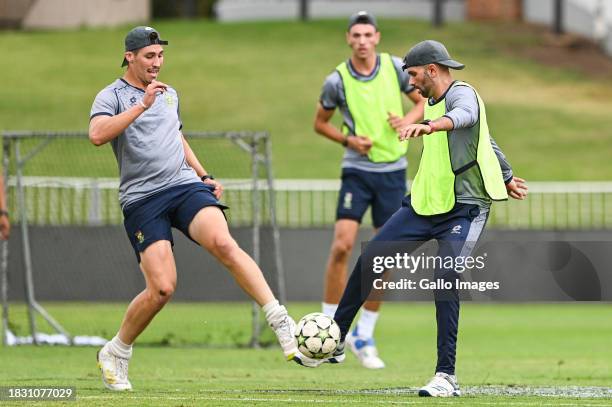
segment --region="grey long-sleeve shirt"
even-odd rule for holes
[[[475,91],[470,87],[463,85],[456,85],[451,87],[441,99],[445,99],[447,116],[453,123],[454,129],[447,132],[452,164],[452,169],[457,170],[474,160],[476,156],[478,139],[477,135],[480,127],[479,116],[479,106]],[[456,176],[455,185],[456,201],[460,203],[475,204],[482,208],[490,207],[491,201],[486,192],[478,167],[473,165],[471,168]],[[504,181],[508,182],[513,177],[512,168],[503,153],[491,136],[491,144],[500,164]],[[437,101],[430,99],[428,103],[433,106]]]

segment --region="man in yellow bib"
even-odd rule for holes
[[[438,257],[446,259],[470,256],[484,228],[492,201],[507,199],[508,195],[515,199],[524,199],[528,193],[524,180],[513,176],[512,170],[504,155],[490,136],[484,103],[476,91],[466,83],[453,80],[450,69],[463,69],[464,65],[452,59],[443,44],[429,40],[415,45],[404,58],[405,68],[410,78],[410,82],[428,101],[425,107],[424,122],[405,126],[400,129],[400,140],[423,136],[423,150],[419,168],[409,195],[402,201],[402,207],[384,225],[372,242],[420,242],[435,239],[439,246]],[[437,363],[434,376],[429,383],[419,390],[419,395],[439,397],[460,396],[460,391],[455,372],[455,361],[459,314],[459,298],[457,290],[453,284],[451,289],[434,289],[437,329]],[[362,266],[362,259],[368,259],[375,246],[370,243],[355,266],[334,318],[340,327],[343,341],[347,335],[351,323],[378,275]],[[298,355],[297,363],[314,368],[324,362],[337,363],[344,361],[344,343],[342,342],[332,357],[323,361],[316,361]],[[459,276],[453,267],[445,265],[435,269],[433,280],[455,281]]]
[[[413,123],[421,120],[425,100],[409,85],[409,77],[402,69],[403,63],[401,59],[385,53],[376,53],[376,47],[381,39],[374,16],[362,10],[350,17],[346,39],[352,50],[351,57],[337,66],[334,72],[327,77],[323,86],[315,120],[315,130],[320,134],[346,147],[342,163],[342,183],[338,201],[334,236],[326,269],[323,308],[324,313],[333,316],[345,286],[348,262],[357,234],[360,223],[368,207],[371,207],[373,227],[379,229],[401,205],[401,201],[406,192],[407,144],[399,142],[397,130],[403,125]],[[367,301],[355,328],[348,339],[348,343],[364,367],[375,369],[384,367],[384,362],[379,358],[373,338],[380,302]],[[415,107],[404,116],[402,104],[402,93],[406,95],[415,103]],[[343,129],[336,128],[330,121],[337,108],[343,116]]]

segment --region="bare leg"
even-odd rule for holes
[[[348,262],[358,233],[359,223],[353,220],[347,219],[341,219],[336,222],[334,230],[334,237],[326,269],[324,292],[324,302],[331,304],[338,304],[346,285],[347,277]],[[366,301],[363,308],[377,313],[381,306],[381,301]],[[375,234],[379,231],[375,228]]]
[[[175,264],[170,242],[166,240],[162,240],[149,245],[141,255],[140,267],[144,275],[146,283],[146,288],[132,300],[122,321],[118,336],[121,341],[126,344],[132,344],[156,315],[170,299],[175,290],[177,277]]]
[[[347,277],[347,266],[356,238],[359,226],[359,222],[349,219],[341,219],[336,222],[334,230],[334,236],[327,264],[325,276],[324,295],[324,302],[331,304],[338,304],[346,285]]]
[[[273,301],[275,298],[259,267],[249,255],[242,250],[231,236],[228,227],[227,222],[220,209],[213,206],[201,209],[196,215],[189,226],[189,233],[192,238],[212,254],[229,270],[236,281],[243,290],[261,306]]]

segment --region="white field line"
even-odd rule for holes
[[[329,399],[331,398],[320,399],[276,398],[254,397],[212,397],[208,396],[198,397],[156,396],[138,396],[130,395],[128,396],[78,396],[76,400],[109,400],[118,401],[119,399],[136,400],[152,400],[185,401],[198,401],[202,400],[226,402],[232,401],[248,403],[259,402],[272,403],[276,402],[291,403],[295,403],[332,404],[336,405],[343,404],[363,404],[370,405],[374,404],[385,405],[389,404],[419,405],[427,403],[431,403],[432,399],[408,400],[404,401],[392,400],[348,400],[344,398],[338,399]],[[570,403],[548,402],[538,402],[514,401],[510,399],[505,399],[499,402],[490,401],[482,402],[477,401],[470,398],[469,405],[478,405],[489,406],[493,405],[508,406],[554,406],[571,407],[576,406],[575,402]],[[580,406],[591,407],[598,407],[604,404],[592,404],[580,403]],[[455,400],[460,401],[463,399],[454,398],[449,400]]]

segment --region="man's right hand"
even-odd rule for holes
[[[348,147],[362,155],[367,155],[373,144],[372,140],[365,136],[347,136],[347,145]]]
[[[167,90],[168,86],[166,84],[156,80],[154,80],[145,88],[145,94],[142,101],[147,108],[151,107],[155,101],[156,96],[157,92],[163,93]]]

